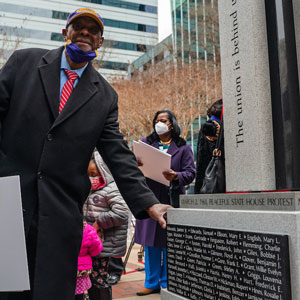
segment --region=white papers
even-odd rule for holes
[[[141,160],[143,164],[140,168],[144,175],[144,176],[163,184],[169,187],[170,183],[163,175],[162,172],[170,170],[171,164],[171,155],[167,153],[161,151],[141,141],[138,142],[134,141],[133,144],[133,149],[135,154],[137,158]]]
[[[21,291],[30,289],[29,280],[27,259],[26,250],[24,229],[23,220],[21,198],[19,176],[13,176],[9,177],[0,178],[0,279],[0,291]]]

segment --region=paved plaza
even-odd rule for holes
[[[136,300],[160,300],[160,294],[154,294],[146,296],[136,296],[136,292],[143,288],[145,275],[145,271],[137,271],[137,268],[143,268],[144,266],[143,264],[138,262],[138,258],[137,253],[140,249],[140,245],[135,244],[131,252],[128,262],[126,266],[126,274],[123,275],[117,285],[114,285],[112,289],[113,293],[113,299],[116,300],[120,299],[125,300],[125,299]],[[129,243],[128,246],[129,248]]]

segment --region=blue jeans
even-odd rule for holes
[[[144,287],[151,289],[159,289],[160,287],[165,288],[167,287],[167,269],[166,252],[166,248],[148,247],[144,247],[145,255],[145,282]]]

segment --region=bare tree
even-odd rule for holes
[[[144,72],[128,80],[122,80],[114,82],[113,85],[119,95],[120,127],[127,140],[137,139],[149,134],[152,130],[152,120],[156,111],[167,108],[173,111],[177,117],[180,126],[182,131],[182,136],[186,138],[191,125],[200,114],[204,114],[209,104],[221,96],[221,88],[220,83],[214,80],[214,70],[213,65],[209,66],[202,61],[201,62],[181,65],[175,67],[173,63],[155,65],[148,72]],[[216,89],[218,91],[216,99],[215,94]]]
[[[113,43],[113,41],[111,40],[107,40],[105,39],[103,44],[99,50],[98,51],[98,57],[95,59],[94,59],[92,63],[93,65],[97,70],[103,67],[104,61],[106,59],[108,59],[111,54]]]
[[[0,27],[0,36],[1,34],[0,43],[0,69],[5,64],[11,54],[20,47],[21,42],[22,44],[23,38],[18,33],[14,34]]]
[[[189,0],[185,2],[185,7],[179,7],[176,13],[180,13],[183,21],[176,26],[175,50],[173,62],[153,64],[149,63],[143,66],[146,72],[133,71],[134,76],[129,80],[114,81],[113,85],[119,93],[120,123],[121,130],[128,140],[136,139],[149,134],[152,130],[152,119],[156,111],[166,108],[171,109],[177,117],[184,139],[188,136],[195,120],[202,115],[206,115],[206,110],[211,103],[222,97],[219,44],[219,33],[217,5],[217,0],[207,0],[202,2]],[[164,45],[165,48],[172,52],[170,45]]]

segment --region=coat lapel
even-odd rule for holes
[[[169,148],[168,149],[167,153],[173,156],[179,151],[179,149],[175,143],[176,142],[172,141]]]
[[[53,124],[52,128],[58,125],[64,121],[71,116],[79,109],[89,100],[90,100],[93,95],[97,93],[97,87],[96,85],[99,81],[99,79],[91,63],[90,63],[84,71],[83,74],[78,83],[72,92],[67,102],[62,111],[57,118]]]
[[[159,148],[159,144],[158,141],[155,140],[151,145],[152,146],[158,149]]]
[[[44,89],[49,106],[55,120],[58,115],[59,100],[60,80],[60,73],[61,55],[63,47],[50,51],[44,56],[42,57],[41,62],[38,68],[40,73],[41,78]]]
[[[59,105],[60,77],[61,56],[64,46],[48,52],[42,59],[39,68],[40,73],[47,100],[51,111],[55,120],[52,128],[57,126],[68,118],[73,114],[91,98],[97,91],[96,85],[99,81],[98,77],[91,63],[88,65],[78,83],[72,92],[69,99],[61,113],[58,113]]]

